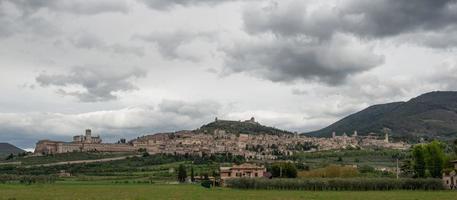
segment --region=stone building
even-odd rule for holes
[[[98,144],[102,142],[102,141],[99,136],[97,136],[93,137],[91,134],[91,129],[86,129],[85,134],[86,135],[78,135],[73,137],[73,143],[91,143]]]

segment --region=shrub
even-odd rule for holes
[[[205,187],[206,188],[211,188],[212,184],[212,181],[208,180],[205,180],[201,182],[201,186]]]
[[[48,176],[49,175],[41,175],[37,176],[29,175],[21,175],[23,176],[15,175],[0,175],[0,183],[11,183],[18,182],[22,184],[29,184],[27,185],[38,183],[53,183],[56,181],[57,177],[52,175]]]
[[[336,190],[334,191],[343,190],[365,191],[370,190],[444,190],[442,182],[440,179],[401,179],[379,178],[372,178],[368,179],[364,178],[348,178],[344,179],[338,178],[329,179],[325,178],[311,179],[264,179],[260,178],[256,179],[248,178],[242,178],[238,179],[230,179],[225,182],[228,187],[242,189],[269,189],[292,190]]]
[[[293,163],[276,163],[271,166],[271,173],[273,177],[289,178],[293,178],[297,177],[297,169]]]

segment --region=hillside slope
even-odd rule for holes
[[[432,92],[421,95],[406,102],[398,102],[371,106],[359,112],[348,116],[321,130],[311,132],[305,134],[316,136],[325,137],[329,137],[333,131],[342,134],[342,132],[351,133],[356,129],[360,135],[365,135],[371,132],[380,132],[383,127],[392,129],[392,136],[407,139],[417,139],[421,137],[427,138],[450,139],[457,137],[457,92]]]
[[[20,153],[25,152],[25,151],[15,146],[8,143],[0,143],[0,155],[7,155],[12,154],[10,153],[16,154]]]
[[[257,122],[252,118],[251,120],[241,121],[218,120],[202,126],[201,128],[196,130],[197,131],[212,133],[217,129],[224,130],[229,133],[255,134],[268,134],[275,135],[288,134],[292,134],[294,133],[288,131],[282,130],[272,127],[264,126]]]

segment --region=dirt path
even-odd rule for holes
[[[43,164],[30,165],[24,166],[27,168],[34,167],[38,167],[42,166],[44,167],[60,165],[75,164],[89,163],[102,162],[106,162],[120,160],[126,159],[130,157],[139,157],[142,155],[132,155],[130,156],[126,156],[110,158],[97,159],[93,160],[82,160],[68,161],[64,161],[60,162]]]
[[[19,165],[22,163],[20,162],[4,162],[0,163],[0,165]]]

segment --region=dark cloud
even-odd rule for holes
[[[439,31],[457,28],[457,5],[455,0],[439,1],[418,0],[413,2],[402,0],[375,0],[371,1],[359,0],[338,1],[333,4],[316,4],[305,1],[290,0],[286,1],[271,2],[267,4],[249,4],[243,13],[244,28],[251,38],[246,42],[242,41],[230,48],[224,49],[227,56],[226,71],[231,72],[244,72],[276,82],[288,82],[301,79],[322,82],[334,85],[341,83],[349,76],[369,70],[382,64],[383,57],[375,54],[369,44],[373,40],[410,34],[421,34],[426,31],[434,33],[426,39],[417,40],[418,35],[412,35],[415,43],[440,47],[451,44],[443,41],[451,35],[439,33]],[[259,42],[251,42],[257,40],[261,38]]]
[[[457,26],[457,0],[439,0],[435,1],[423,0],[419,0],[412,2],[405,0],[374,0],[370,1],[360,0],[348,0],[339,2],[335,6],[324,5],[316,7],[310,6],[306,1],[289,1],[274,3],[261,7],[250,7],[245,10],[243,17],[246,30],[251,33],[259,33],[270,32],[284,36],[297,35],[304,35],[321,39],[325,39],[330,38],[333,34],[341,32],[357,35],[361,37],[376,38],[395,36],[405,33],[428,31],[438,31],[441,29]]]
[[[326,42],[305,41],[295,37],[287,39],[273,36],[268,39],[262,38],[255,42],[241,42],[233,47],[225,50],[227,56],[225,72],[246,72],[252,75],[270,80],[276,82],[290,82],[298,80],[307,80],[323,82],[332,85],[340,83],[352,74],[359,73],[375,67],[383,63],[383,57],[372,53],[370,46],[359,43],[354,39],[348,36],[342,35],[335,35],[332,39]]]
[[[355,23],[343,23],[345,31],[357,33],[363,36],[365,35],[375,37],[395,36],[404,33],[428,30],[437,31],[444,28],[457,25],[457,0],[417,0],[413,2],[405,0],[375,0],[371,1],[357,0],[353,0],[343,7],[341,11],[341,18],[351,16],[360,17]]]
[[[116,99],[115,92],[130,91],[137,89],[131,82],[132,79],[143,77],[146,75],[146,71],[138,68],[126,69],[119,69],[97,66],[91,67],[75,67],[67,74],[55,74],[51,75],[44,73],[40,74],[36,79],[37,83],[44,87],[49,86],[55,86],[58,88],[57,92],[63,95],[76,96],[80,101],[87,102],[106,101]],[[85,90],[69,91],[65,87],[78,86],[83,88]]]

